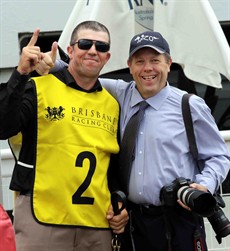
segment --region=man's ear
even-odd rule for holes
[[[109,52],[107,52],[106,64],[108,62],[111,56],[111,53]]]
[[[168,65],[168,72],[170,72],[170,68],[172,64],[172,60],[171,57],[168,63],[169,67]]]
[[[70,44],[67,48],[68,56],[70,60],[72,57],[73,50],[73,46],[70,46]]]
[[[131,64],[131,59],[129,59],[128,58],[127,63],[129,70],[130,74],[132,75]]]

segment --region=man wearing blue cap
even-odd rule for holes
[[[189,101],[198,150],[198,160],[201,171],[191,153],[183,119],[181,105],[182,97],[186,92],[170,86],[167,80],[172,62],[168,43],[159,32],[148,31],[134,36],[131,41],[128,62],[129,69],[134,80],[128,83],[122,80],[99,79],[102,84],[118,101],[121,107],[120,120],[120,133],[121,145],[119,175],[123,190],[128,198],[128,208],[130,215],[130,222],[126,229],[122,250],[129,251],[133,250],[138,251],[190,251],[207,250],[204,225],[202,217],[176,198],[170,196],[170,191],[177,190],[175,184],[188,180],[188,186],[212,194],[216,192],[226,177],[230,166],[230,156],[225,143],[220,134],[208,107],[200,97],[192,95]],[[129,143],[123,142],[126,137],[125,129],[131,118],[138,110],[143,100],[146,104],[145,113],[138,130],[137,136],[129,136],[128,141],[135,137],[135,148],[132,154],[132,161],[128,160]],[[174,199],[171,206],[166,203],[167,192],[169,192],[169,197]],[[116,185],[110,189],[116,189]]]
[[[181,104],[182,97],[186,92],[170,86],[167,80],[172,62],[169,45],[160,33],[148,31],[133,37],[131,41],[128,62],[129,69],[134,81],[127,83],[121,80],[100,80],[102,84],[119,102],[121,107],[120,122],[120,130],[121,143],[119,175],[123,189],[128,198],[128,208],[130,215],[130,223],[126,228],[126,235],[124,235],[124,243],[128,246],[124,250],[131,250],[140,251],[144,250],[159,251],[207,251],[203,218],[194,213],[190,208],[175,198],[174,205],[169,207],[164,205],[164,198],[160,198],[162,189],[169,186],[172,190],[171,184],[180,177],[191,180],[191,187],[214,194],[225,178],[229,170],[229,154],[225,143],[221,137],[217,127],[208,107],[200,97],[194,95],[189,99],[198,149],[198,157],[203,166],[201,174],[191,153],[189,146],[182,115]],[[140,104],[144,99],[148,103],[144,117],[139,127],[135,142],[135,147],[131,162],[127,161],[130,144],[122,141],[125,137],[125,129],[132,116],[138,111]]]

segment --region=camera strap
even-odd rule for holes
[[[189,143],[189,147],[192,154],[194,158],[197,163],[197,167],[198,167],[200,174],[201,172],[201,171],[198,160],[198,151],[196,142],[195,137],[193,123],[191,115],[191,112],[189,104],[189,98],[194,94],[184,94],[182,98],[182,113],[186,131],[187,136]]]
[[[195,251],[203,251],[205,250],[204,247],[203,239],[201,234],[200,230],[196,229],[194,235],[194,243]]]

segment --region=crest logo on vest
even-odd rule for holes
[[[54,107],[52,108],[48,106],[48,107],[44,109],[48,112],[45,114],[45,118],[51,121],[55,121],[63,119],[65,116],[66,115],[62,112],[66,109],[61,106],[57,107]]]

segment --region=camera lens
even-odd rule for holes
[[[201,191],[193,188],[191,188],[188,186],[183,186],[178,190],[177,195],[178,199],[179,199],[185,204],[188,206],[195,212],[203,217],[207,217],[211,216],[215,212],[216,202],[215,198],[210,193]]]
[[[225,237],[230,234],[230,223],[228,219],[225,215],[221,209],[222,208],[217,207],[215,212],[212,216],[208,217],[208,219],[210,223],[211,224],[213,229],[219,238],[220,237]]]

